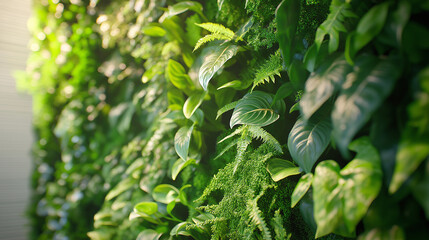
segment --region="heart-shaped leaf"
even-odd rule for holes
[[[312,173],[308,173],[301,177],[296,186],[292,194],[291,201],[291,207],[293,208],[302,198],[307,192],[311,185],[313,180],[313,175]]]
[[[183,112],[186,118],[191,118],[194,113],[202,103],[206,95],[206,92],[195,92],[186,100],[183,106]]]
[[[142,213],[146,215],[150,215],[154,214],[158,211],[158,207],[157,203],[153,202],[141,202],[134,206],[134,212],[138,213]]]
[[[165,204],[169,204],[169,203],[178,199],[179,194],[179,190],[173,186],[168,184],[160,184],[153,189],[152,196],[155,201],[160,202]]]
[[[329,119],[325,119],[321,120],[317,119],[310,119],[307,121],[301,118],[299,118],[293,127],[289,134],[288,141],[288,148],[291,155],[293,159],[305,172],[309,173],[312,169],[314,164],[327,147],[329,143],[331,134],[332,127]]]
[[[278,181],[292,175],[296,175],[300,173],[299,167],[295,166],[292,162],[278,158],[273,158],[268,161],[267,166],[267,170],[270,174],[273,180],[277,182]]]
[[[377,151],[371,144],[369,138],[364,137],[357,140],[350,144],[350,150],[357,152],[356,158],[348,164],[341,170],[339,164],[332,160],[322,161],[316,168],[312,185],[313,189],[314,215],[317,225],[316,238],[323,236],[332,232],[345,236],[353,236],[357,224],[366,213],[368,208],[380,191],[382,183],[382,171],[380,158]]]
[[[218,70],[230,59],[236,54],[238,50],[238,46],[225,43],[219,46],[213,48],[204,56],[203,63],[199,71],[199,81],[203,89],[207,91],[208,84],[211,79]]]
[[[191,164],[195,164],[196,160],[194,159],[189,159],[186,161],[180,158],[174,164],[172,168],[172,179],[175,180],[177,176],[180,172],[182,170],[186,167]]]
[[[355,135],[360,129],[369,119],[374,111],[379,107],[384,100],[390,93],[395,85],[396,79],[400,76],[401,68],[397,61],[391,58],[382,60],[373,56],[363,55],[356,60],[355,71],[350,73],[342,87],[341,92],[336,101],[332,112],[333,136],[339,149],[344,156],[348,156],[347,146]]]
[[[240,99],[233,112],[230,122],[230,127],[233,128],[237,124],[242,124],[258,126],[265,126],[270,124],[274,122],[279,118],[279,114],[274,111],[271,106],[273,99],[271,95],[263,92],[258,91],[254,91],[247,94],[241,99]]]
[[[179,129],[175,136],[174,143],[176,152],[180,157],[182,160],[187,161],[189,146],[192,133],[193,129],[193,125],[191,126],[185,126]]]
[[[313,72],[307,80],[305,90],[300,102],[300,107],[303,115],[305,119],[309,119],[327,100],[335,94],[335,93],[341,86],[345,80],[347,75],[352,69],[343,56],[341,56],[336,58],[332,58],[323,63],[317,70],[316,72]]]

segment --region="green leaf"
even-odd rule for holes
[[[196,111],[191,115],[190,120],[194,122],[193,123],[197,126],[201,127],[203,125],[204,119],[204,112],[200,109],[196,109]]]
[[[234,37],[234,33],[231,29],[227,28],[220,24],[208,22],[207,23],[195,24],[198,26],[212,33],[222,35],[230,39],[231,39]]]
[[[351,10],[351,6],[349,1],[339,0],[333,0],[331,3],[329,12],[330,12],[327,18],[319,27],[316,32],[315,42],[319,50],[324,39],[325,35],[329,35],[329,44],[328,48],[330,53],[332,53],[338,49],[339,45],[340,32],[348,32],[344,25],[345,17],[357,17]]]
[[[125,178],[120,182],[112,189],[111,189],[107,195],[106,194],[105,200],[108,201],[116,197],[122,193],[128,190],[136,184],[135,180],[131,178]]]
[[[301,99],[300,104],[300,108],[305,119],[309,119],[319,108],[341,88],[341,86],[346,79],[347,74],[352,70],[351,66],[348,64],[343,56],[341,56],[336,58],[332,58],[323,63],[317,71],[312,73],[306,82],[306,86],[305,91]]]
[[[199,14],[200,16],[205,18],[203,13],[203,9],[202,5],[198,2],[194,1],[182,1],[184,2],[180,2],[173,5],[168,5],[168,9],[160,19],[159,22],[163,22],[166,18],[174,16],[180,14],[189,10],[193,11]]]
[[[150,229],[146,229],[139,233],[139,234],[136,239],[137,240],[158,240],[161,236],[162,234],[157,232],[157,231]]]
[[[309,73],[305,68],[304,64],[299,60],[294,59],[290,65],[288,69],[288,73],[289,79],[292,84],[296,90],[300,90],[304,88],[305,82],[309,74]]]
[[[290,108],[289,113],[291,113],[295,111],[299,111],[300,109],[299,102],[296,103]]]
[[[373,56],[363,55],[357,59],[356,66],[354,67],[355,71],[349,74],[336,101],[332,114],[333,132],[333,136],[336,143],[343,156],[348,156],[347,147],[350,142],[355,135],[382,103],[392,90],[395,84],[396,80],[401,74],[401,67],[397,60],[393,59],[379,59]]]
[[[217,0],[218,7],[218,11],[220,12],[222,8],[222,6],[224,2],[224,0]]]
[[[149,26],[144,26],[142,29],[143,34],[154,37],[162,37],[166,35],[166,31],[161,27],[157,25],[147,25]]]
[[[358,237],[357,240],[404,240],[406,239],[405,234],[402,228],[398,226],[394,225],[389,229],[382,229],[376,228],[365,232]]]
[[[242,124],[258,126],[265,126],[270,124],[274,122],[279,118],[279,114],[274,111],[271,107],[272,101],[273,100],[272,96],[266,93],[258,91],[254,91],[245,95],[238,103],[235,108],[230,121],[230,127],[232,128],[238,124]]]
[[[429,162],[427,159],[425,165],[425,170],[423,178],[417,184],[412,187],[413,195],[415,198],[420,204],[424,210],[425,212],[426,219],[429,219]]]
[[[306,173],[310,173],[315,163],[324,151],[328,145],[330,141],[332,127],[329,119],[310,119],[306,121],[300,117],[293,127],[289,134],[288,141],[288,148],[291,155],[293,159]]]
[[[227,104],[217,111],[217,115],[216,118],[217,120],[222,114],[235,108],[238,103],[238,101],[235,101]]]
[[[212,33],[214,34],[209,34],[199,39],[198,40],[196,43],[194,48],[193,51],[194,52],[198,49],[204,44],[215,40],[230,40],[233,38],[228,36],[216,33]]]
[[[176,152],[180,157],[182,160],[187,161],[188,154],[190,142],[191,137],[194,125],[191,126],[187,126],[181,127],[175,135],[174,142],[174,144]]]
[[[242,82],[239,80],[234,80],[232,81],[227,83],[222,85],[223,86],[218,87],[217,90],[219,90],[225,88],[231,88],[239,90],[242,89]]]
[[[146,215],[151,215],[156,213],[157,211],[158,213],[158,207],[157,203],[153,202],[140,202],[134,206],[134,212],[138,213],[142,213]]]
[[[301,177],[296,186],[292,194],[291,201],[291,206],[292,208],[302,199],[309,189],[312,183],[313,179],[313,175],[312,173],[308,173]]]
[[[179,194],[179,190],[173,186],[168,184],[160,184],[153,189],[152,196],[155,201],[160,202],[165,204],[169,204],[169,203],[178,199]]]
[[[277,25],[277,32],[276,36],[279,43],[285,67],[288,68],[292,61],[295,49],[295,40],[296,30],[298,25],[300,9],[300,0],[283,0],[278,6],[275,13]]]
[[[311,45],[307,51],[306,51],[303,62],[305,67],[309,72],[313,72],[318,68],[321,63],[321,62],[325,62],[328,55],[328,44],[325,40],[319,48],[319,50],[316,44]]]
[[[204,56],[203,63],[199,71],[199,81],[203,89],[207,91],[208,84],[211,79],[218,70],[230,59],[236,54],[238,50],[238,46],[229,44],[223,44],[212,49]]]
[[[282,84],[275,94],[273,102],[278,101],[276,100],[281,100],[291,95],[294,91],[294,89],[291,83],[289,82]]]
[[[332,160],[323,161],[316,167],[314,177],[313,184],[314,215],[317,225],[316,238],[320,237],[333,232],[348,237],[354,236],[355,227],[366,213],[368,208],[379,193],[382,183],[382,172],[380,158],[377,151],[371,144],[369,138],[364,137],[357,140],[350,144],[350,150],[357,152],[356,158],[348,164],[341,171],[338,164]]]
[[[379,34],[383,27],[386,21],[388,12],[389,5],[388,1],[384,3],[380,4],[373,7],[363,16],[358,25],[356,31],[349,34],[347,38],[346,45],[345,56],[348,62],[352,64],[355,54],[366,45],[374,38]]]
[[[272,178],[275,182],[279,181],[289,176],[296,175],[300,173],[299,167],[296,167],[292,162],[278,158],[273,158],[268,161],[267,166],[267,170],[270,174]]]
[[[206,95],[206,92],[196,92],[190,96],[185,102],[183,108],[183,112],[186,118],[191,118],[194,113],[202,103]]]
[[[182,170],[189,165],[197,163],[195,159],[189,159],[185,161],[184,160],[179,158],[174,164],[172,168],[172,179],[175,180],[177,176],[181,171]]]
[[[177,87],[178,89],[187,90],[192,90],[193,88],[193,84],[191,80],[187,74],[183,66],[178,62],[171,59],[169,59],[166,71],[169,79],[173,85]]]
[[[391,183],[390,182],[389,192],[392,193],[396,192],[400,187],[408,178],[429,155],[429,135],[422,135],[413,129],[408,126],[405,132],[401,138],[396,156],[396,163],[394,172]]]
[[[170,232],[170,236],[175,236],[180,235],[187,236],[191,236],[191,235],[187,229],[186,231],[186,226],[190,223],[186,222],[182,222],[173,227],[173,228]]]

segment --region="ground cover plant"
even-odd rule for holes
[[[80,0],[34,0],[34,14],[30,27],[33,37],[29,45],[32,51],[26,72],[17,75],[19,86],[33,95],[35,135],[32,203],[28,209],[32,230],[32,239],[379,239],[428,239],[429,234],[429,48],[428,3],[424,1],[288,0],[205,1],[135,0],[88,1]]]

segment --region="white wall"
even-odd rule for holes
[[[27,43],[30,36],[27,29],[27,21],[30,15],[30,11],[31,0],[0,0],[0,240],[15,240],[28,239],[28,231],[27,220],[24,215],[29,201],[29,189],[30,183],[29,179],[31,166],[30,148],[33,140],[31,122],[32,117],[31,108],[31,97],[27,95],[17,93],[16,88],[15,81],[12,75],[13,71],[18,70],[24,70],[29,51],[27,49]]]

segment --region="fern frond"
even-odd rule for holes
[[[215,33],[211,34],[210,34],[203,37],[198,40],[193,50],[194,51],[195,51],[199,48],[204,44],[215,40],[230,40],[233,38],[230,38],[227,36],[221,34]]]
[[[230,138],[243,132],[243,130],[245,126],[244,124],[243,126],[242,126],[238,128],[233,132],[219,141],[218,140],[218,144],[221,143],[226,140]]]
[[[252,138],[261,140],[269,146],[276,152],[281,154],[282,153],[283,153],[280,143],[269,133],[262,128],[258,126],[248,126],[247,131],[248,133]]]
[[[235,34],[231,29],[227,28],[220,24],[208,22],[207,23],[195,24],[198,26],[212,33],[223,35],[230,38],[231,39],[233,38]]]
[[[330,7],[330,12],[326,19],[319,27],[316,32],[315,43],[319,49],[324,39],[325,35],[329,35],[329,54],[337,50],[339,45],[339,32],[348,32],[344,25],[345,18],[349,17],[357,17],[352,11],[349,1],[343,0],[332,0]]]
[[[262,215],[262,213],[257,205],[257,199],[253,199],[255,200],[248,200],[247,205],[247,207],[249,211],[249,215],[251,223],[255,224],[262,233],[263,237],[263,239],[272,239],[271,234],[264,219]]]
[[[222,149],[222,151],[212,160],[215,160],[219,158],[220,157],[231,148],[237,144],[240,139],[238,138],[232,141],[226,146]]]
[[[283,221],[281,216],[280,213],[280,209],[276,210],[278,211],[275,211],[274,217],[275,218],[271,219],[271,225],[276,235],[275,234],[275,239],[278,240],[288,240],[291,238],[291,234],[287,234],[287,233],[283,225]]]
[[[248,146],[251,142],[252,138],[245,133],[243,133],[242,138],[241,136],[240,141],[237,142],[237,153],[235,159],[235,165],[233,170],[233,174],[235,174],[236,171],[241,162],[243,161],[245,152]]]
[[[280,77],[280,72],[283,68],[282,63],[282,59],[280,55],[281,54],[274,54],[270,56],[270,57],[256,72],[255,77],[253,82],[252,91],[257,86],[266,83],[270,82],[270,81],[274,83],[275,81],[275,77],[276,75]]]
[[[216,119],[220,118],[218,117],[220,116],[224,113],[235,108],[235,107],[238,103],[238,101],[234,101],[234,102],[229,103],[224,106],[217,111],[217,114]]]

